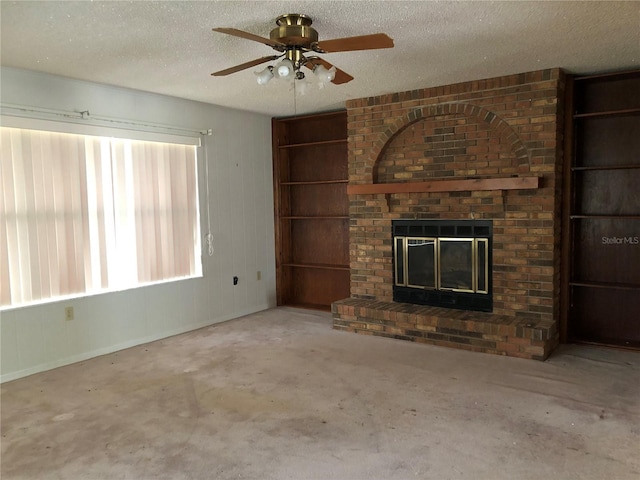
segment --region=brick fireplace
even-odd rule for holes
[[[349,143],[350,297],[332,304],[334,328],[359,333],[526,358],[545,359],[558,342],[560,251],[560,209],[564,75],[558,68],[349,101],[347,105]],[[452,222],[460,219],[492,222],[491,267],[492,311],[472,311],[394,301],[394,263],[392,221],[423,220]]]

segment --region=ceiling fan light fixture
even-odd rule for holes
[[[254,72],[257,78],[257,83],[260,85],[265,85],[272,79],[274,75],[273,72],[273,68],[272,66],[268,66],[263,70],[259,72]]]
[[[285,79],[292,78],[294,75],[294,65],[290,60],[285,58],[277,64],[275,68],[277,77]]]
[[[301,95],[306,95],[306,93],[308,93],[310,84],[304,77],[302,78],[296,79],[294,82],[296,92]]]
[[[331,82],[335,79],[336,71],[336,67],[332,66],[329,70],[322,65],[317,65],[313,71],[317,78],[320,84],[326,84]]]

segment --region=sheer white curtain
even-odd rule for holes
[[[177,278],[201,275],[197,188],[196,146],[118,139],[1,127],[0,198],[0,306],[24,305],[63,296],[129,288],[142,284]]]

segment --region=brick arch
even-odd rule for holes
[[[366,174],[372,183],[375,183],[375,173],[379,162],[384,156],[385,151],[394,139],[410,126],[418,122],[423,121],[433,116],[453,114],[463,114],[469,117],[474,117],[488,124],[502,137],[507,140],[519,164],[526,163],[530,168],[530,160],[528,152],[522,141],[516,132],[507,122],[491,111],[479,106],[463,102],[450,102],[421,107],[412,110],[399,118],[382,133],[379,139],[374,145],[368,157]]]

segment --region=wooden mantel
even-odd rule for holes
[[[367,184],[347,185],[347,195],[368,194],[385,194],[408,193],[440,192],[463,191],[513,190],[532,189],[537,189],[540,185],[540,177],[536,176],[525,176],[521,177],[491,178],[451,180],[439,180],[416,182],[373,184]]]

